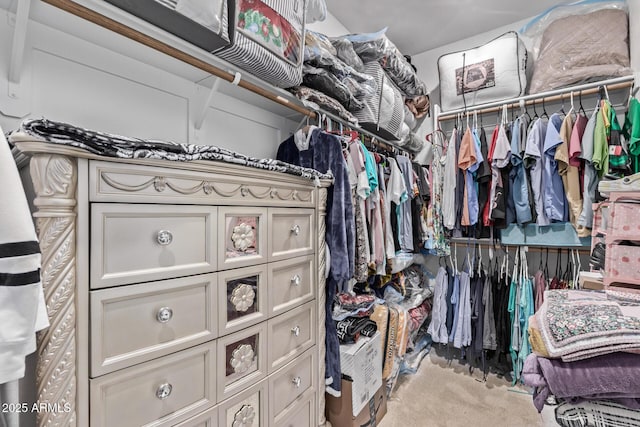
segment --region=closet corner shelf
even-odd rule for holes
[[[43,0],[43,2],[143,45],[228,82],[289,109],[302,116],[302,122],[305,118],[316,119],[324,116],[348,128],[370,136],[383,143],[401,150],[406,150],[392,141],[386,140],[321,109],[315,110],[304,105],[297,97],[285,90],[274,86],[236,67],[213,54],[204,51],[147,23],[140,22],[140,20],[112,7],[104,2],[99,3],[88,0]],[[301,117],[287,116],[294,121]],[[239,73],[241,77],[238,82],[236,76]]]
[[[613,78],[544,92],[493,102],[475,105],[447,111],[440,111],[439,105],[434,105],[434,122],[444,121],[456,118],[458,114],[471,112],[486,113],[497,112],[505,106],[508,108],[519,108],[526,105],[531,105],[540,100],[547,102],[551,102],[560,101],[567,98],[567,95],[571,93],[586,95],[597,93],[600,86],[606,87],[608,91],[620,90],[632,87],[634,83],[634,75]]]

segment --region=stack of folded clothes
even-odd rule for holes
[[[581,290],[550,290],[545,293],[545,301],[529,322],[529,335],[533,353],[526,360],[523,372],[523,382],[534,388],[533,403],[540,412],[548,398],[552,396],[562,404],[556,408],[556,420],[560,425],[571,426],[610,425],[602,424],[603,420],[618,419],[623,412],[626,423],[614,425],[626,426],[640,425],[640,348],[640,296],[611,291],[597,292]]]

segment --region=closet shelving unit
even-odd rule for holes
[[[470,106],[463,108],[446,111],[442,111],[439,105],[434,105],[434,129],[440,129],[440,122],[452,120],[471,113],[483,114],[496,113],[502,110],[505,106],[509,109],[523,109],[528,106],[539,108],[546,104],[561,102],[567,106],[573,94],[574,106],[576,106],[576,96],[582,97],[597,94],[604,88],[607,92],[617,92],[632,88],[634,84],[634,75],[603,80],[535,94],[489,103]],[[547,239],[541,244],[540,239],[541,233],[537,233],[538,228],[535,224],[523,227],[512,226],[507,229],[509,236],[503,239],[502,245],[509,246],[547,247],[559,248],[580,249],[587,252],[591,245],[590,238],[578,238],[575,232],[571,233],[571,227],[570,223],[565,223],[565,228],[554,234],[553,239]],[[562,223],[542,227],[545,233],[554,232],[552,227],[559,227]],[[493,245],[493,241],[485,240],[478,240],[479,244]],[[467,238],[451,240],[459,244],[466,243]],[[533,237],[532,241],[527,237]]]
[[[135,17],[118,10],[105,2],[90,0],[73,1],[69,0],[43,0],[43,2],[111,31],[194,67],[214,77],[208,100],[204,106],[203,111],[207,108],[218,90],[221,81],[225,81],[232,85],[240,87],[254,96],[248,101],[263,98],[282,107],[276,113],[289,119],[300,120],[301,124],[309,120],[319,121],[327,118],[346,129],[351,129],[375,139],[383,149],[394,148],[401,150],[407,150],[392,141],[382,138],[374,133],[358,127],[331,113],[320,109],[312,109],[286,90],[274,86],[238,68],[216,56],[192,45],[187,42],[169,34],[158,28]],[[247,92],[239,94],[239,96],[246,99]],[[23,8],[22,14],[29,14],[29,10]],[[204,111],[200,116],[200,125],[204,117]]]

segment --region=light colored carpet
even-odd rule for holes
[[[554,420],[552,408],[545,408],[542,414],[538,414],[532,403],[532,399],[526,387],[512,387],[510,382],[489,373],[486,384],[482,382],[482,372],[476,371],[470,375],[467,365],[460,365],[456,359],[449,367],[446,360],[432,352],[423,361],[416,375],[401,376],[388,404],[388,412],[378,427],[456,427],[460,426],[487,427],[544,427],[557,426]]]

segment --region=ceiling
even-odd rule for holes
[[[537,15],[549,7],[562,2],[558,0],[380,0],[326,0],[328,11],[353,33],[374,32],[388,26],[387,35],[404,54],[414,55],[423,52]]]

